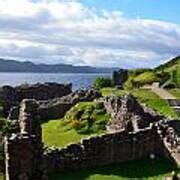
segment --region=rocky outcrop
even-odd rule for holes
[[[5,115],[7,116],[11,107],[16,106],[24,99],[28,99],[45,100],[51,99],[64,96],[70,94],[72,91],[72,84],[66,84],[68,85],[53,83],[38,84],[40,83],[32,85],[23,85],[15,87],[8,86],[4,86],[1,88],[0,89],[0,99],[1,99],[4,110]]]
[[[104,98],[104,104],[106,109],[109,114],[111,114],[112,119],[107,126],[107,130],[111,132],[114,132],[123,130],[132,131],[136,131],[139,129],[143,129],[149,126],[151,122],[155,122],[161,119],[162,119],[162,117],[157,115],[151,111],[148,111],[148,109],[139,104],[135,97],[130,94],[126,94],[125,96],[121,97],[116,96]]]

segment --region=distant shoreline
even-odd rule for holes
[[[111,72],[12,72],[8,71],[10,72],[6,71],[7,72],[0,71],[0,73],[10,73],[14,74],[17,73],[22,74],[20,73],[25,73],[32,74],[30,73],[37,74],[111,74]]]

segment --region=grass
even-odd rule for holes
[[[58,179],[65,180],[115,180],[119,180],[136,179],[157,180],[162,180],[165,176],[170,175],[170,174],[175,168],[174,166],[169,160],[165,159],[158,159],[154,160],[141,160],[117,164],[101,167],[86,169],[78,171],[70,171],[57,174],[53,174],[49,176],[49,180],[60,180]]]
[[[139,85],[143,84],[141,85],[148,84],[152,84],[154,82],[159,80],[157,76],[154,72],[151,71],[147,72],[149,71],[142,73],[141,74],[137,76],[133,79],[135,83],[138,83]]]
[[[43,142],[48,146],[62,147],[67,145],[68,144],[72,143],[76,143],[80,141],[80,140],[89,136],[90,135],[78,134],[76,130],[71,128],[70,130],[69,127],[65,126],[64,127],[64,122],[61,120],[52,120],[48,122],[43,124],[42,127],[42,134]]]
[[[174,110],[172,109],[166,101],[160,98],[155,94],[151,91],[149,90],[139,89],[127,90],[129,91],[123,90],[119,90],[115,88],[103,88],[101,91],[103,95],[103,96],[120,95],[120,96],[128,92],[132,93],[138,100],[139,102],[143,103],[150,108],[151,108],[160,114],[167,117],[172,118],[178,118],[178,116]]]
[[[107,114],[105,109],[103,103],[97,102],[80,102],[69,110],[66,114],[64,118],[64,123],[70,127],[76,130],[78,133],[83,134],[100,133],[102,132],[107,128],[105,127],[110,118],[110,115]]]
[[[173,89],[169,90],[170,93],[176,97],[180,99],[180,89]]]
[[[43,141],[47,146],[51,146],[62,147],[68,144],[80,142],[81,140],[90,136],[94,136],[95,135],[104,133],[105,127],[105,126],[110,118],[110,116],[104,111],[104,107],[100,104],[96,102],[81,102],[69,110],[64,118],[65,119],[53,120],[52,120],[43,124],[42,125],[42,135]],[[89,122],[88,122],[87,118],[90,118]]]

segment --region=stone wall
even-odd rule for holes
[[[59,149],[48,149],[45,153],[45,163],[47,167],[49,173],[59,172],[65,170],[77,169],[89,167],[93,167],[103,165],[122,162],[126,161],[146,158],[150,157],[151,154],[160,155],[162,152],[163,145],[159,135],[157,132],[156,127],[151,127],[153,128],[148,128],[135,133],[128,133],[124,131],[113,134],[109,134],[96,137],[91,137],[93,138],[83,140],[80,144],[71,144],[65,148]]]
[[[18,122],[19,122],[20,132],[6,136],[4,140],[5,162],[6,180],[42,180],[45,176],[44,170],[42,164],[43,146],[41,138],[41,128],[38,116],[37,109],[37,104],[35,100],[23,100],[20,106],[20,114]]]
[[[89,90],[78,90],[66,96],[60,97],[62,98],[57,98],[43,102],[39,102],[39,114],[42,121],[53,119],[63,118],[68,110],[76,104],[80,102],[83,102],[92,101],[100,97],[101,97],[101,93],[97,91],[92,89],[87,89]]]
[[[107,112],[112,115],[111,116],[112,120],[108,123],[107,128],[107,130],[111,132],[115,132],[123,129],[127,131],[138,131],[139,129],[143,129],[149,127],[150,123],[153,123],[159,121],[163,117],[158,115],[154,112],[145,107],[138,102],[135,97],[130,94],[127,94],[121,97],[116,96],[108,97],[104,98],[103,102]]]
[[[11,107],[16,106],[24,99],[30,99],[43,100],[47,100],[55,98],[64,96],[70,94],[72,91],[72,84],[62,85],[64,84],[50,83],[46,83],[44,84],[24,85],[19,86],[15,87],[8,86],[4,86],[0,88],[0,99],[4,108],[4,112],[6,116],[7,116]]]
[[[175,149],[174,148],[177,144],[175,130],[162,120],[151,124],[143,129],[137,129],[137,131],[132,131],[124,130],[109,134],[102,135],[83,140],[79,143],[66,146],[65,148],[57,149],[48,148],[44,149],[43,146],[41,134],[40,117],[40,111],[38,102],[35,100],[26,100],[26,99],[21,102],[19,109],[18,128],[17,132],[12,133],[4,138],[6,180],[47,180],[47,173],[60,172],[66,170],[75,170],[88,167],[93,167],[134,160],[157,156],[164,156],[172,159],[177,157],[172,153]],[[65,103],[67,99],[69,103],[74,104],[71,102],[77,103],[79,99],[83,100],[84,95],[77,97],[77,93],[72,96],[70,103],[67,97],[62,101]],[[92,92],[85,93],[92,95],[85,97],[90,99],[96,97],[92,94],[97,94]],[[134,110],[132,106],[132,113]],[[164,145],[169,144],[168,147]],[[126,113],[131,111],[125,111]],[[173,162],[179,162],[178,160]],[[84,92],[79,93],[84,94]]]

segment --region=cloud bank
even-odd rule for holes
[[[169,22],[165,22],[156,20],[144,19],[130,19],[125,17],[122,12],[116,11],[111,12],[87,7],[78,1],[38,0],[39,1],[21,0],[0,0],[0,57],[24,60],[30,60],[36,63],[70,63],[76,65],[107,66],[112,67],[112,66],[128,68],[137,67],[149,67],[154,66],[172,57],[180,54],[180,25]]]

